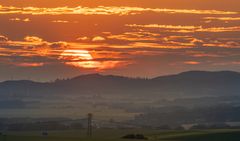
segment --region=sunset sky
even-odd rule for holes
[[[15,79],[29,79],[37,81],[49,81],[58,78],[66,78],[89,73],[97,73],[119,75],[134,77],[153,77],[161,75],[171,74],[191,70],[225,70],[240,71],[240,0],[0,0],[0,81]]]

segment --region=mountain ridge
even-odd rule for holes
[[[34,96],[35,95],[46,95],[46,96],[66,94],[71,95],[87,94],[120,95],[130,95],[166,97],[175,96],[185,95],[190,96],[199,96],[226,95],[240,95],[240,89],[239,87],[240,83],[240,72],[224,71],[213,72],[205,71],[190,71],[172,75],[156,77],[151,79],[138,78],[134,78],[119,76],[111,75],[93,74],[81,75],[70,79],[58,80],[51,82],[42,83],[38,82],[25,80],[11,81],[0,82],[0,95],[10,95],[25,96],[26,94]]]
[[[102,77],[111,78],[121,78],[130,79],[147,80],[154,80],[160,78],[170,77],[179,76],[186,76],[190,74],[224,74],[232,74],[239,75],[240,77],[240,72],[234,71],[226,71],[228,70],[222,71],[208,71],[192,70],[194,71],[189,71],[181,72],[176,74],[172,74],[157,76],[152,78],[134,77],[130,77],[118,75],[113,75],[109,74],[105,75],[100,73],[92,73],[81,75],[76,76],[71,78],[59,79],[54,80],[56,81],[48,82],[41,82],[30,80],[23,79],[19,80],[8,80],[0,82],[0,84],[3,83],[20,82],[25,82],[31,83],[29,82],[38,83],[55,83],[57,81],[75,80],[79,79],[94,78],[104,78]]]

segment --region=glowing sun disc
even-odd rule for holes
[[[91,54],[90,55],[89,51],[85,50],[64,50],[61,54],[59,59],[67,61],[65,63],[65,64],[70,65],[77,67],[86,68],[98,68],[96,67],[100,64],[98,64],[94,61],[91,61],[93,58]]]

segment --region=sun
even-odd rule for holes
[[[97,68],[99,65],[99,63],[95,61],[92,60],[94,59],[93,56],[88,52],[90,51],[84,50],[64,50],[61,54],[59,58],[60,59],[65,61],[65,64],[77,67],[84,68],[89,68],[89,69],[93,68]]]
[[[75,59],[75,61],[80,60],[92,60],[93,58],[91,54],[90,55],[89,51],[85,50],[64,50],[62,54],[61,52],[61,56],[69,60],[69,59],[74,61]]]
[[[122,66],[128,65],[129,63],[129,62],[113,60],[98,61],[99,57],[95,53],[94,56],[87,50],[71,49],[67,49],[69,50],[64,50],[60,55],[59,59],[63,61],[66,65],[73,66],[78,68],[93,69],[96,71],[103,71],[107,69],[111,69],[116,68]],[[104,57],[107,58],[107,56]],[[100,58],[101,60],[101,57]]]

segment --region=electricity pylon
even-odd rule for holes
[[[92,135],[92,116],[93,116],[90,112],[88,115],[88,129],[87,134],[90,138]]]

